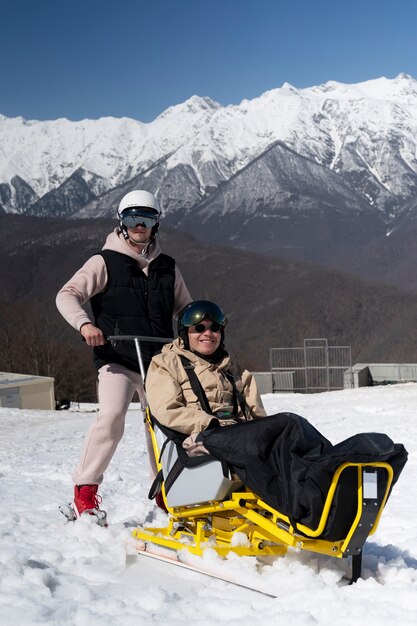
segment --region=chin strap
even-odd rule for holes
[[[130,243],[137,245],[142,245],[132,239],[124,228],[120,228],[120,231],[123,235],[125,239],[128,243],[132,242]],[[141,254],[146,255],[152,243],[154,242],[155,238],[153,235],[150,240],[147,244],[143,244],[143,248],[141,252]]]
[[[146,255],[151,244],[153,240],[152,240],[147,244],[145,244],[141,252],[142,255]]]

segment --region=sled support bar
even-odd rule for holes
[[[359,553],[352,556],[351,563],[351,578],[349,582],[349,585],[356,583],[361,576],[362,564],[362,552]]]
[[[134,341],[137,354],[142,381],[144,382],[146,375],[143,360],[140,346],[140,342],[159,343],[165,344],[170,342],[174,339],[170,338],[165,338],[148,336],[126,335],[116,335],[114,336],[108,336],[107,339],[112,342],[123,341]]]

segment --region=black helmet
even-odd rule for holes
[[[187,305],[179,314],[177,326],[178,331],[178,335],[183,341],[187,349],[189,349],[188,334],[188,328],[194,326],[206,318],[218,324],[221,328],[222,345],[224,340],[224,329],[227,323],[227,319],[222,309],[215,302],[204,300],[196,300]]]

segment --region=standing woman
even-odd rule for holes
[[[91,257],[59,291],[56,301],[60,313],[83,337],[87,345],[93,348],[94,362],[98,372],[98,390],[99,412],[86,437],[74,475],[74,499],[69,514],[77,518],[84,513],[96,515],[100,523],[104,523],[106,515],[99,507],[101,499],[97,491],[124,431],[126,413],[136,390],[141,398],[143,390],[135,348],[132,342],[107,343],[106,337],[110,335],[138,335],[158,337],[173,337],[172,319],[192,300],[174,259],[162,253],[156,237],[160,218],[160,208],[157,198],[147,191],[135,189],[122,198],[117,211],[118,227],[109,234],[101,252]],[[149,342],[143,355],[146,367],[158,348]],[[93,316],[92,320],[83,307],[90,301]]]

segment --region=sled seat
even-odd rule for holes
[[[153,448],[159,473],[159,481],[168,508],[198,505],[204,503],[226,500],[232,492],[243,484],[238,480],[234,480],[227,465],[210,455],[203,455],[199,457],[188,458],[185,451],[179,456],[178,451],[181,444],[178,440],[171,439],[152,418],[151,436],[153,441]]]
[[[159,424],[152,415],[148,404],[143,398],[141,404],[145,423],[148,454],[152,456],[158,473],[149,492],[149,498],[154,498],[157,493],[161,491],[166,505],[171,512],[173,508],[197,505],[222,501],[229,497],[230,493],[243,484],[238,480],[234,480],[227,465],[210,455],[206,455],[190,459],[181,446],[181,440],[185,437]],[[141,347],[142,343],[163,344],[170,342],[172,338],[126,335],[111,335],[106,338],[111,342],[126,341],[133,341],[135,346],[142,379],[145,383],[146,375]],[[180,451],[182,462],[179,457],[178,451]]]

